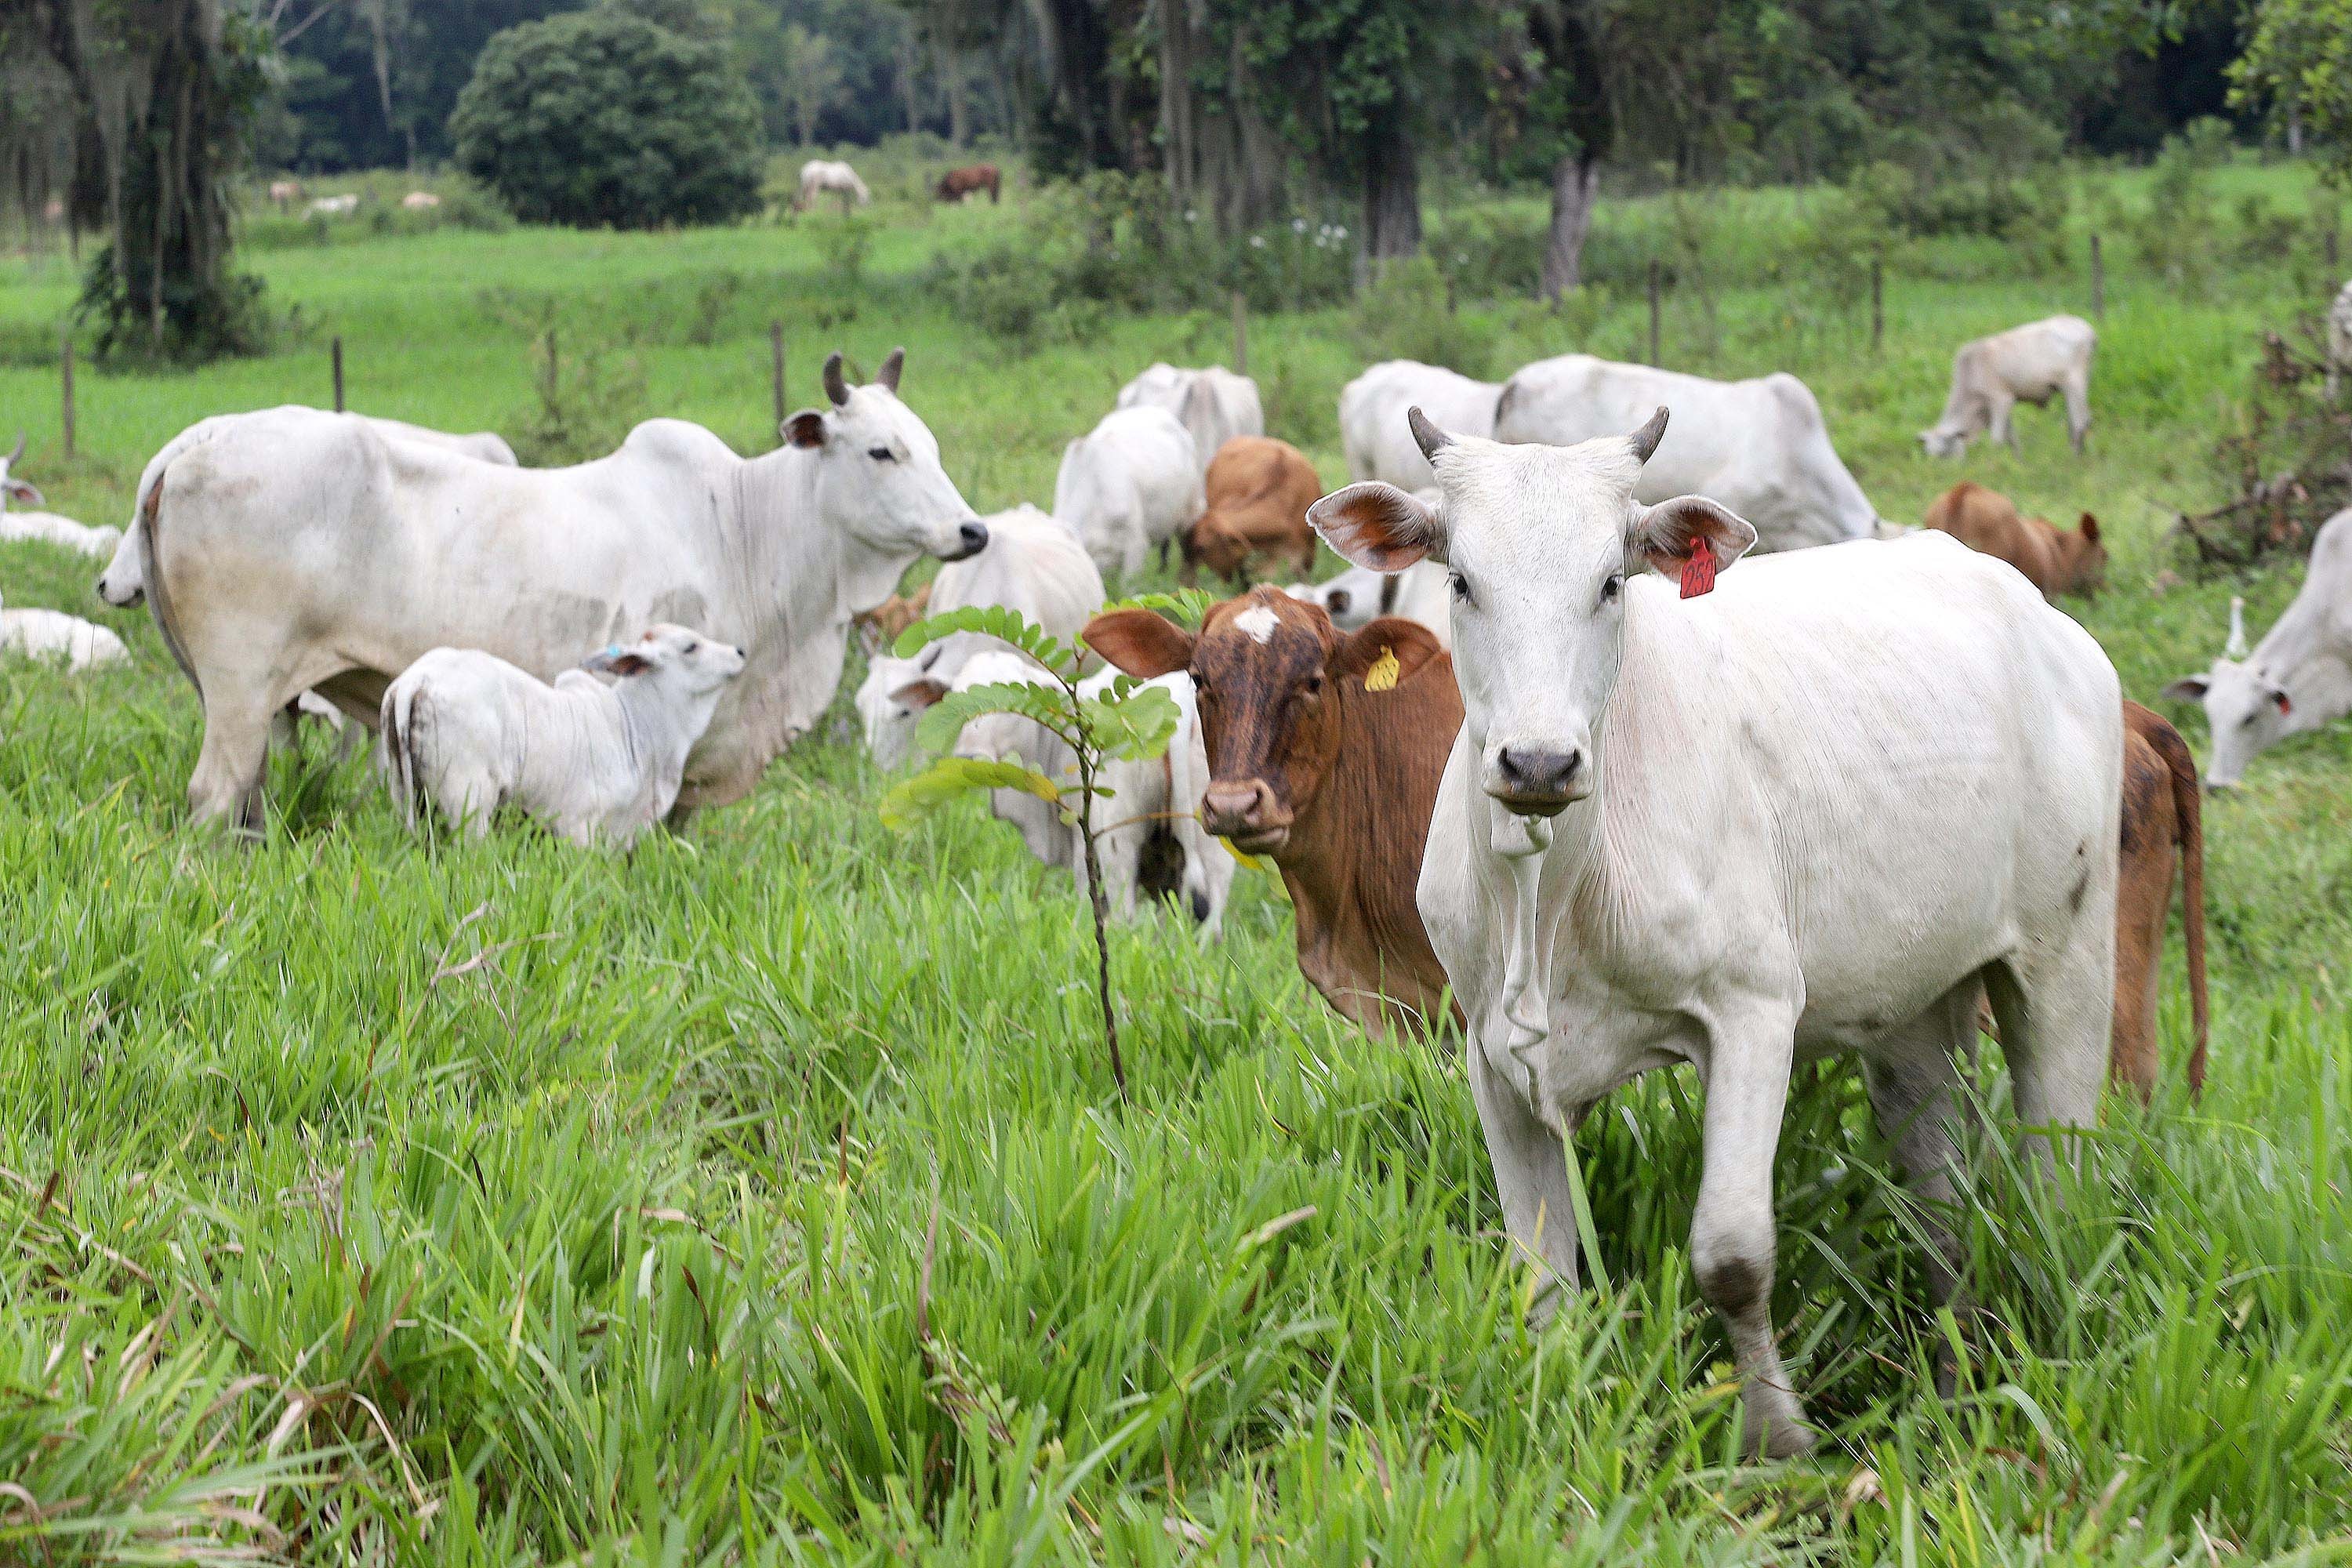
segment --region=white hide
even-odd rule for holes
[[[1159,361],[1122,387],[1116,403],[1116,408],[1160,407],[1175,416],[1193,439],[1197,463],[1203,477],[1224,444],[1238,436],[1265,436],[1265,420],[1259,390],[1255,380],[1220,365],[1199,369],[1179,368]]]
[[[2044,405],[2054,396],[2063,400],[2071,445],[2080,453],[2091,419],[2087,393],[2097,333],[2088,321],[2070,314],[2033,321],[1965,344],[1956,353],[1947,405],[1937,425],[1919,435],[1923,448],[1933,458],[1958,458],[1975,437],[1990,432],[1991,439],[2017,448],[2011,416],[2016,403]]]
[[[1529,364],[1505,384],[1494,428],[1499,441],[1566,446],[1635,429],[1661,405],[1674,411],[1664,442],[1636,479],[1634,500],[1653,503],[1685,494],[1706,496],[1731,509],[1756,528],[1761,551],[1785,550],[1874,536],[1880,520],[1834,449],[1818,404],[1801,380],[1784,373],[1731,383],[1571,353]]]
[[[1416,405],[1440,427],[1482,437],[1493,436],[1502,384],[1478,381],[1445,368],[1406,359],[1378,363],[1348,383],[1339,395],[1337,418],[1350,480],[1381,480],[1411,491],[1428,488],[1435,482],[1428,464],[1406,427],[1406,410]]]
[[[1393,568],[1427,552],[1456,574],[1454,658],[1466,711],[1435,805],[1418,884],[1418,908],[1469,1022],[1468,1069],[1511,1236],[1568,1282],[1578,1275],[1576,1210],[1563,1140],[1602,1095],[1650,1068],[1692,1063],[1705,1087],[1704,1163],[1689,1253],[1703,1293],[1724,1317],[1743,1374],[1749,1444],[1783,1455],[1811,1442],[1775,1347],[1769,1310],[1774,1259],[1773,1162],[1792,1063],[1834,1050],[1856,1051],[1898,1155],[1929,1196],[1943,1196],[1961,1057],[1973,1048],[1976,1000],[1990,973],[2021,1117],[2030,1124],[2093,1122],[2109,1046],[2122,735],[2118,681],[2096,643],[2008,567],[1931,533],[1740,562],[1709,595],[1685,601],[1665,579],[1703,533],[1726,562],[1738,560],[1753,532],[1710,501],[1636,504],[1637,447],[1621,436],[1563,449],[1455,439],[1434,449],[1445,501],[1436,515],[1398,492],[1356,486],[1318,503],[1312,517],[1336,548],[1364,563]],[[1556,795],[1536,800],[1509,782],[1530,757],[1574,758]],[[1382,510],[1398,521],[1378,550],[1349,521]]]
[[[309,205],[307,211],[310,216],[347,216],[356,211],[361,198],[357,193],[348,193],[313,199]]]
[[[109,556],[118,548],[121,531],[109,527],[94,527],[38,509],[47,504],[40,490],[11,471],[22,454],[23,440],[20,434],[16,453],[0,457],[0,542],[31,541],[55,544],[98,559]]]
[[[1446,569],[1439,563],[1423,560],[1401,573],[1382,574],[1354,566],[1319,584],[1293,584],[1286,590],[1293,597],[1319,605],[1339,631],[1351,632],[1383,616],[1407,618],[1431,631],[1442,648],[1451,647],[1450,596]]]
[[[899,363],[894,353],[877,384],[841,390],[835,406],[793,416],[784,448],[747,461],[702,427],[669,419],[640,424],[613,456],[564,469],[508,469],[382,435],[351,419],[299,408],[247,417],[179,453],[163,469],[152,521],[148,591],[160,628],[203,695],[206,735],[189,795],[198,819],[252,816],[269,718],[299,691],[312,688],[371,723],[377,716],[375,683],[435,647],[480,647],[545,679],[643,625],[679,620],[749,650],[750,668],[727,692],[688,763],[681,808],[726,804],[749,792],[769,762],[814,721],[838,686],[851,617],[882,602],[920,552],[954,559],[983,546],[986,533],[942,468],[931,432],[893,393]]]
[[[2339,396],[2344,374],[2352,368],[2352,281],[2347,281],[2331,302],[2326,320],[2326,394],[2331,404]]]
[[[971,606],[1001,606],[1016,611],[1055,637],[1072,641],[1106,600],[1101,576],[1074,534],[1047,514],[1026,503],[984,518],[990,542],[978,554],[941,567],[932,581],[928,616]],[[1000,640],[975,633],[958,633],[902,659],[879,647],[870,654],[867,673],[855,698],[867,747],[877,764],[887,771],[902,765],[912,753],[914,728],[931,696],[910,689],[927,679],[943,687],[952,684],[967,658],[983,649],[1006,647]]]
[[[0,608],[0,652],[47,661],[62,659],[68,670],[74,673],[96,667],[128,662],[129,651],[119,637],[108,628],[50,608]]]
[[[1140,569],[1150,549],[1196,522],[1206,509],[1202,470],[1192,438],[1174,415],[1158,406],[1118,409],[1104,416],[1088,435],[1073,440],[1066,447],[1056,480],[1052,515],[1078,536],[1104,579],[1131,574]]]
[[[2238,784],[2250,760],[2285,738],[2322,728],[2352,712],[2352,509],[2331,517],[2316,534],[2303,588],[2250,655],[2244,651],[2240,602],[2232,601],[2231,645],[2204,674],[2182,678],[2165,688],[2165,697],[2201,702],[2209,727],[2208,786],[2227,787]]]
[[[381,708],[379,764],[407,826],[415,830],[426,804],[472,838],[484,837],[501,806],[512,805],[583,847],[625,848],[675,805],[688,751],[709,722],[724,689],[745,668],[744,650],[679,626],[656,626],[625,647],[613,647],[549,684],[491,654],[447,647],[429,650],[388,687]],[[593,668],[615,674],[609,688],[587,671]]]
[[[867,205],[871,199],[871,192],[848,163],[839,161],[810,160],[804,163],[800,173],[798,202],[803,208],[808,207],[818,196],[828,194],[839,195],[858,205]]]

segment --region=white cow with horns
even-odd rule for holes
[[[118,548],[121,531],[110,527],[93,527],[43,510],[47,504],[42,491],[12,471],[23,458],[26,443],[25,432],[18,430],[13,450],[0,460],[0,542],[37,540],[93,556],[106,556]]]
[[[897,395],[903,353],[893,350],[872,384],[846,385],[837,353],[824,367],[830,408],[798,412],[782,424],[783,448],[747,461],[703,427],[671,419],[642,423],[612,456],[564,469],[508,469],[382,435],[331,415],[294,409],[246,419],[171,461],[145,501],[148,600],[158,625],[203,698],[206,730],[188,793],[197,820],[256,823],[269,718],[299,691],[314,689],[373,727],[386,683],[430,647],[479,647],[545,679],[648,623],[684,623],[747,650],[748,663],[689,756],[677,804],[682,810],[735,801],[827,705],[840,679],[851,617],[882,602],[920,552],[958,560],[984,547],[987,531],[943,469],[932,432]]]
[[[1577,1279],[1578,1229],[1564,1141],[1601,1097],[1644,1070],[1690,1062],[1705,1085],[1703,1168],[1690,1247],[1698,1286],[1727,1323],[1741,1373],[1750,1448],[1787,1456],[1813,1440],[1781,1365],[1769,1313],[1775,1263],[1772,1166],[1793,1064],[1836,1050],[1854,1052],[1901,1164],[1928,1195],[1945,1195],[1979,993],[1990,988],[2022,1120],[2030,1125],[2091,1123],[2109,1051],[2122,738],[2118,679],[2095,641],[2004,565],[1932,534],[1758,559],[1712,580],[1755,542],[1751,525],[1709,499],[1635,500],[1641,470],[1666,429],[1664,407],[1638,431],[1559,448],[1449,437],[1412,412],[1412,427],[1443,489],[1436,508],[1382,483],[1359,483],[1318,501],[1309,517],[1335,550],[1376,572],[1441,559],[1452,574],[1454,657],[1466,712],[1433,808],[1417,905],[1469,1023],[1468,1069],[1510,1235],[1566,1282]],[[1944,1298],[1958,1287],[1949,1237],[1932,1264]]]

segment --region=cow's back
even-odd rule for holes
[[[1411,490],[1433,485],[1435,478],[1407,427],[1407,410],[1416,405],[1440,427],[1467,435],[1490,437],[1496,434],[1496,406],[1503,388],[1440,366],[1402,360],[1377,363],[1346,384],[1339,402],[1339,426],[1350,480],[1382,479]]]

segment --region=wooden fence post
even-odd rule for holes
[[[1243,291],[1237,289],[1233,291],[1232,301],[1234,352],[1234,370],[1238,374],[1247,374],[1247,331],[1245,300]]]
[[[331,355],[332,384],[333,410],[338,413],[345,412],[346,404],[343,342],[340,336],[335,336],[331,342]]]
[[[786,387],[783,331],[780,321],[772,321],[770,330],[772,366],[772,398],[776,438],[781,446],[782,438],[782,432],[786,415]]]
[[[2102,321],[2104,317],[2105,286],[2103,253],[2101,237],[2095,231],[2090,237],[2091,289],[2091,309],[2094,321]]]
[[[1649,316],[1649,363],[1657,367],[1661,361],[1661,308],[1662,268],[1659,259],[1653,258],[1648,266],[1647,287]]]
[[[1883,283],[1883,259],[1874,258],[1872,264],[1871,276],[1871,347],[1874,354],[1878,353],[1882,348],[1884,327]]]
[[[61,330],[60,349],[62,440],[64,458],[69,461],[75,457],[76,445],[75,352],[70,326]]]

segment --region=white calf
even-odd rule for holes
[[[22,459],[26,439],[20,430],[13,451],[0,460],[0,542],[35,541],[56,544],[99,559],[111,555],[121,540],[121,530],[109,527],[92,527],[44,510],[11,510],[11,501],[22,508],[44,508],[47,503],[39,489],[13,473],[14,466]]]
[[[2069,314],[2032,322],[1964,344],[1956,353],[1947,405],[1937,424],[1919,436],[1924,448],[1933,458],[1958,458],[1974,437],[1990,431],[1991,440],[2017,447],[2011,415],[2019,401],[2042,406],[2054,395],[2063,399],[2071,444],[2080,453],[2091,421],[2087,392],[2097,334],[2089,322]]]
[[[0,650],[45,660],[62,658],[69,672],[129,661],[128,648],[112,630],[49,608],[7,609],[0,606]]]

